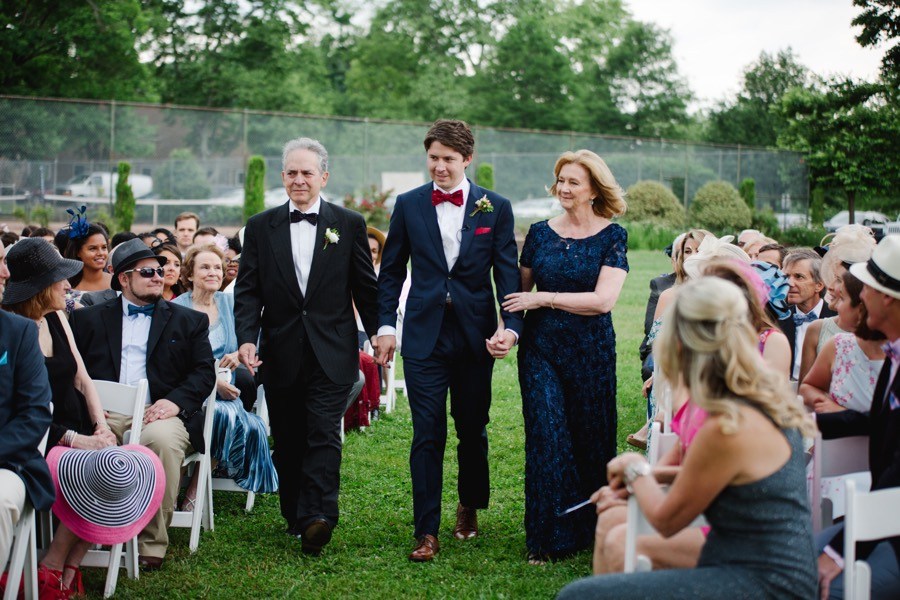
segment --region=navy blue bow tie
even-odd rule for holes
[[[133,316],[139,314],[143,314],[152,317],[155,309],[155,304],[149,304],[142,306],[138,306],[130,304],[128,306],[128,315]]]
[[[793,315],[793,319],[795,327],[799,327],[805,323],[810,323],[814,321],[818,318],[816,314],[812,312],[805,315],[803,315],[796,313]]]
[[[302,221],[308,221],[311,225],[316,226],[317,224],[317,213],[304,213],[295,209],[290,212],[290,219],[291,223],[296,223]]]

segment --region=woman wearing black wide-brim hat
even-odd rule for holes
[[[53,420],[48,433],[47,450],[59,445],[88,450],[116,445],[116,439],[107,425],[98,394],[84,365],[65,315],[66,295],[70,288],[68,279],[82,271],[83,263],[62,257],[55,247],[42,238],[24,238],[8,249],[6,257],[9,275],[2,301],[4,309],[34,320],[38,325],[40,345],[51,386],[54,409]],[[61,525],[41,566],[40,573],[41,587],[49,586],[53,589],[66,589],[73,580],[80,583],[80,574],[77,567],[89,545],[77,537],[66,526]]]

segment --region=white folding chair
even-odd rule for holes
[[[855,482],[851,480],[845,483],[845,493],[846,513],[844,523],[844,599],[849,600],[866,600],[870,599],[871,577],[871,568],[864,560],[856,560],[856,543],[892,537],[900,535],[900,520],[896,516],[896,510],[900,503],[900,488],[885,489],[872,492],[857,492]]]
[[[14,541],[9,560],[7,585],[2,600],[15,600],[18,596],[19,587],[24,575],[24,598],[29,599],[37,598],[38,585],[37,580],[38,561],[37,560],[35,511],[30,501],[26,498],[22,512],[14,530]],[[45,454],[49,431],[49,427],[41,441],[38,448],[41,455]],[[49,407],[52,416],[53,406],[51,402]]]
[[[233,479],[214,477],[212,480],[212,489],[215,491],[238,492],[243,492],[247,494],[245,506],[245,512],[251,512],[255,504],[255,493],[240,487]],[[257,391],[257,400],[252,408],[254,413],[262,419],[266,427],[267,434],[271,434],[269,423],[268,411],[265,399],[264,387],[260,384]]]
[[[855,436],[825,440],[817,433],[813,447],[813,460],[811,488],[809,492],[814,534],[832,524],[834,518],[841,516],[845,507],[835,505],[835,501],[841,502],[844,498],[822,497],[823,479],[834,477],[842,477],[846,480],[853,479],[857,485],[857,489],[871,485],[871,475],[869,471],[868,450],[869,436]]]
[[[131,429],[123,433],[123,444],[140,443],[144,410],[148,396],[148,381],[142,378],[135,387],[111,381],[99,380],[92,381],[98,393],[102,407],[106,411],[131,416],[132,420]],[[80,566],[107,568],[107,576],[104,588],[104,598],[111,597],[115,591],[121,562],[124,554],[124,564],[128,578],[139,579],[138,558],[138,542],[136,536],[127,542],[113,545],[106,551],[99,544],[88,551],[82,561]]]
[[[642,535],[650,535],[658,533],[646,518],[641,510],[636,497],[632,495],[628,497],[627,506],[626,538],[625,542],[624,573],[652,571],[652,564],[649,558],[637,553],[637,536]],[[699,527],[709,525],[702,513],[687,527]]]
[[[654,421],[651,426],[649,435],[648,454],[648,461],[652,467],[659,462],[660,458],[670,451],[678,443],[678,438],[677,434],[669,432],[663,434],[662,425],[659,421]]]
[[[211,467],[212,433],[216,401],[216,387],[215,383],[205,404],[205,412],[203,432],[205,449],[203,453],[196,452],[184,458],[182,468],[191,467],[199,470],[197,492],[194,508],[191,512],[175,510],[170,527],[191,528],[189,544],[190,553],[194,553],[198,549],[201,526],[209,531],[214,529]]]
[[[398,313],[398,317],[396,325],[396,339],[395,358],[385,367],[384,371],[386,378],[385,392],[381,397],[380,404],[385,405],[385,413],[389,413],[393,411],[396,406],[397,392],[406,393],[405,379],[397,379],[396,374],[397,364],[401,346],[403,323],[402,313]]]

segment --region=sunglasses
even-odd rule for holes
[[[233,258],[235,259],[226,260],[226,265],[231,266],[239,266],[240,261],[239,258]]]
[[[148,267],[137,269],[131,269],[122,272],[125,273],[130,273],[135,272],[139,274],[142,278],[146,278],[148,279],[152,278],[155,274],[161,277],[165,276],[164,275],[164,269],[161,267],[154,268]]]

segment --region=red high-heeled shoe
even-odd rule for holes
[[[82,573],[78,566],[68,564],[64,565],[63,576],[65,572],[70,570],[74,572],[73,578],[68,587],[68,589],[71,595],[85,595],[85,589],[83,584]]]
[[[63,575],[62,571],[51,569],[43,565],[39,565],[37,576],[38,582],[38,600],[70,600],[72,591],[64,587],[62,581]]]

